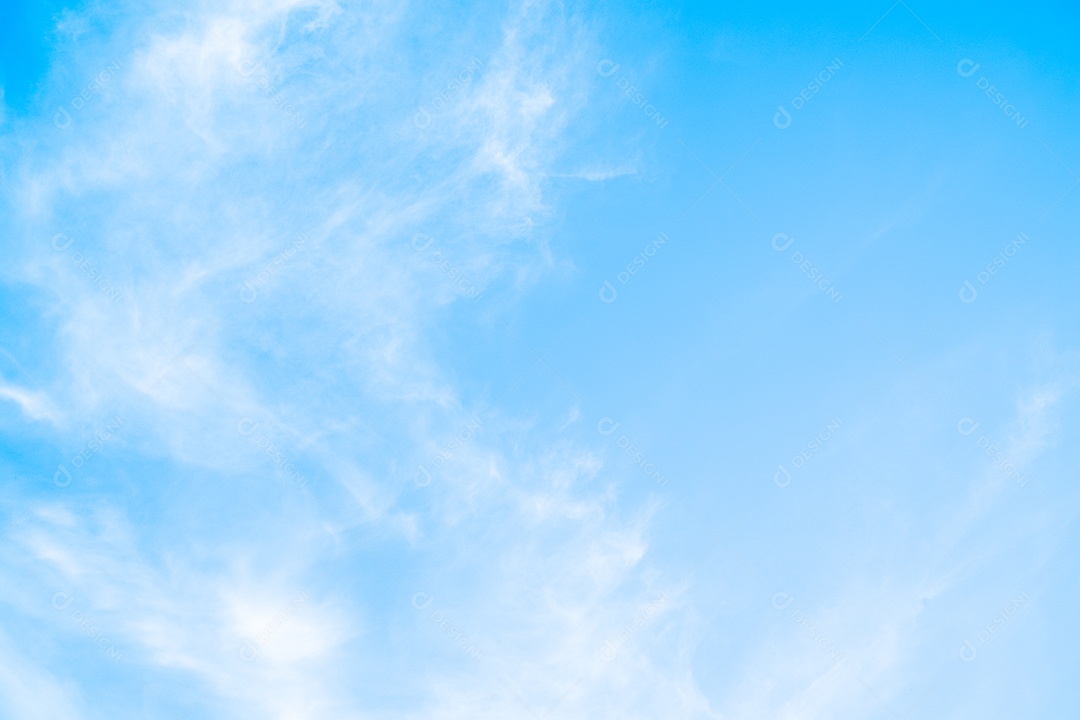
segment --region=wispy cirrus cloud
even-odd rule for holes
[[[603,465],[584,446],[515,458],[512,444],[566,445],[554,431],[513,431],[498,409],[464,394],[432,347],[431,336],[450,308],[473,301],[459,283],[509,301],[556,264],[540,230],[551,212],[543,192],[588,79],[584,32],[523,5],[490,24],[468,55],[424,52],[417,68],[406,39],[431,30],[431,19],[407,7],[291,3],[180,4],[164,16],[132,15],[116,34],[68,51],[79,68],[115,58],[115,70],[63,129],[49,127],[9,180],[18,210],[7,222],[20,239],[6,280],[32,286],[52,307],[58,355],[32,388],[4,387],[26,415],[52,423],[61,446],[78,447],[87,424],[118,416],[124,423],[64,492],[24,497],[35,510],[11,532],[11,542],[35,564],[41,587],[68,594],[109,633],[125,659],[107,671],[153,678],[179,673],[195,683],[200,700],[168,692],[154,702],[166,707],[225,705],[222,713],[287,718],[336,716],[378,707],[348,681],[343,669],[397,641],[374,632],[367,615],[387,612],[381,592],[336,590],[333,580],[363,568],[349,553],[363,537],[391,552],[425,552],[407,575],[439,596],[501,667],[434,664],[408,683],[414,707],[433,714],[458,695],[452,716],[552,703],[574,679],[601,677],[600,651],[656,592],[640,584],[649,512],[612,513],[619,493],[610,479],[593,489]],[[476,548],[453,541],[461,530],[503,538],[497,572],[473,587],[476,605],[462,609],[440,564],[472,563]],[[408,459],[445,446],[444,428],[462,427],[482,412],[484,430],[447,456],[433,487],[417,488]],[[78,629],[39,597],[9,596],[4,601],[77,645]],[[534,603],[525,620],[492,601],[523,594]],[[392,616],[414,617],[405,585],[391,596]],[[120,499],[128,492],[171,495],[137,509]],[[428,126],[413,121],[416,106],[441,98]],[[431,627],[420,624],[407,645],[425,653]],[[575,713],[593,706],[570,687]],[[69,16],[66,33],[94,26]],[[29,122],[18,130],[30,137],[42,127]],[[185,520],[209,513],[224,523]],[[472,66],[467,82],[451,69]]]

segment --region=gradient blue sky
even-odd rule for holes
[[[0,11],[0,478],[0,719],[617,718],[1074,718],[1080,705],[1076,462],[1080,352],[1080,189],[1080,50],[1076,4],[879,3],[418,3],[311,0],[67,2],[7,2]]]

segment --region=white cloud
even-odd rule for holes
[[[653,506],[627,510],[595,455],[547,430],[533,429],[511,440],[495,408],[485,409],[486,431],[458,453],[427,494],[413,494],[411,460],[444,445],[447,428],[462,427],[478,412],[432,349],[432,332],[464,299],[453,278],[508,294],[505,303],[557,265],[537,229],[550,213],[543,194],[590,70],[585,36],[571,36],[543,12],[514,13],[477,53],[481,70],[454,89],[452,71],[434,85],[449,96],[427,129],[411,122],[426,83],[394,70],[410,31],[403,10],[380,5],[341,12],[334,3],[237,3],[193,11],[129,47],[124,37],[79,64],[90,69],[117,59],[121,68],[64,133],[49,135],[17,176],[28,225],[12,274],[45,293],[59,317],[57,364],[41,389],[4,388],[27,413],[74,429],[115,416],[125,421],[111,450],[168,467],[166,479],[146,477],[146,467],[90,466],[74,488],[86,494],[43,506],[16,538],[57,588],[74,594],[142,671],[183,670],[240,716],[287,718],[346,716],[366,709],[341,660],[385,652],[363,618],[382,598],[327,590],[317,579],[328,547],[342,550],[357,529],[416,548],[437,544],[453,563],[491,562],[471,609],[447,605],[499,659],[502,679],[543,705],[581,677],[564,701],[568,712],[592,716],[617,687],[645,689],[667,676],[640,651],[663,626],[672,604],[665,605],[622,646],[619,670],[610,674],[597,654],[660,590],[642,569]],[[485,666],[461,672],[451,663],[416,677],[416,703],[431,715],[475,717],[522,710]],[[255,663],[237,656],[301,590],[308,598],[265,642]],[[158,497],[171,482],[190,491],[162,508],[125,507],[127,487]],[[456,532],[502,536],[479,555]],[[534,605],[522,615],[495,600],[530,592]],[[25,615],[53,625],[61,619],[10,596]],[[439,261],[415,248],[417,232],[433,236]],[[663,682],[668,700],[688,692],[684,677]],[[449,50],[420,73],[459,67]],[[301,491],[280,470],[288,463],[310,481]],[[56,232],[74,239],[70,249],[56,250]],[[515,445],[542,448],[526,458],[515,457]],[[284,251],[301,234],[307,241],[293,255]],[[195,520],[206,514],[222,517],[222,527]],[[430,582],[454,584],[454,577],[432,572]],[[257,297],[240,295],[254,277]],[[68,399],[58,411],[47,398]]]

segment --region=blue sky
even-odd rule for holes
[[[794,4],[642,3],[156,2],[66,3],[10,2],[0,12],[0,238],[0,718],[715,718],[1076,717],[1080,621],[1072,607],[1080,553],[1075,463],[1080,375],[1077,221],[1080,217],[1080,59],[1071,4]]]

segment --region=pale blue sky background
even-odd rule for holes
[[[1073,718],[1080,703],[1076,459],[1080,185],[1080,56],[1075,5],[652,3],[151,2],[41,2],[0,8],[0,248],[0,718],[718,718]]]

